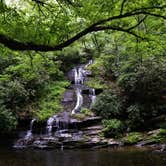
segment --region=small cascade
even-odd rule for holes
[[[86,69],[89,65],[93,64],[93,60],[89,60],[89,61],[85,66]]]
[[[56,119],[56,115],[52,116],[54,117],[50,117],[47,121],[47,125],[46,128],[48,136],[51,136],[52,134],[52,130],[54,122]]]
[[[96,99],[95,89],[93,88],[88,91],[90,91],[90,95],[89,95],[91,99],[91,106],[95,103]]]
[[[81,89],[77,88],[76,90],[77,100],[75,108],[72,110],[72,114],[74,114],[78,112],[80,110],[83,103],[83,97],[81,91]]]
[[[28,139],[32,137],[33,135],[32,131],[33,129],[33,125],[36,120],[37,119],[32,119],[30,123],[30,128],[27,132],[26,137],[25,135],[25,139]]]
[[[75,84],[83,84],[84,80],[84,72],[82,67],[77,68],[79,69],[75,68],[74,69],[74,76]]]

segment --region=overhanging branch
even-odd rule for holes
[[[161,15],[156,13],[152,13],[147,11],[139,11],[133,12],[134,11],[114,16],[104,19],[100,20],[86,28],[69,39],[59,44],[55,44],[54,46],[50,46],[46,45],[31,43],[29,42],[25,43],[11,38],[3,34],[0,34],[0,43],[9,48],[13,50],[27,50],[44,51],[42,52],[51,51],[61,50],[64,48],[70,45],[81,38],[82,37],[92,32],[94,32],[106,30],[114,30],[124,32],[132,35],[138,38],[145,39],[140,36],[132,31],[131,30],[138,26],[148,15],[159,18],[166,19],[166,16]],[[102,25],[104,24],[111,21],[121,19],[138,15],[141,15],[139,14],[144,14],[145,16],[143,19],[134,26],[127,29],[120,27],[110,26],[106,26]]]

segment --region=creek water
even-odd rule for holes
[[[149,151],[142,151],[134,149],[127,149],[129,148],[112,150],[111,149],[91,150],[56,150],[51,150],[47,151],[43,150],[33,150],[29,149],[19,150],[9,149],[5,147],[0,147],[0,166],[120,166],[124,165],[129,166],[165,166],[166,164],[166,153],[153,152]]]

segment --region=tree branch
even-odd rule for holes
[[[131,30],[135,28],[141,24],[147,17],[147,16],[148,15],[144,16],[144,18],[140,20],[137,24],[127,29],[128,30],[130,31]]]
[[[120,27],[114,26],[97,26],[99,27],[95,27],[93,31],[98,31],[109,30],[113,30],[118,31],[125,32],[136,37],[142,39],[142,40],[146,39],[142,37],[131,31],[130,32],[130,27],[129,29],[125,29]]]
[[[124,14],[110,17],[106,19],[100,20],[86,28],[69,39],[59,44],[52,46],[41,44],[38,45],[38,44],[28,42],[26,43],[18,41],[7,36],[3,34],[0,34],[0,43],[9,48],[13,50],[27,50],[44,51],[42,52],[51,51],[61,50],[64,48],[70,45],[81,38],[82,37],[92,32],[107,30],[114,30],[128,33],[129,34],[133,35],[138,38],[144,39],[140,36],[131,31],[133,29],[141,23],[145,18],[143,19],[138,23],[134,26],[130,28],[126,29],[120,28],[122,27],[108,26],[103,26],[101,25],[111,21],[121,19],[138,15],[143,14],[147,16],[149,15],[152,16],[164,19],[166,19],[166,16],[161,15],[159,14],[153,13],[146,11],[139,11],[133,12],[133,11]]]
[[[123,0],[121,5],[120,14],[121,16],[123,13],[124,6],[127,1],[128,0]]]

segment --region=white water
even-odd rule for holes
[[[89,97],[91,98],[91,102],[90,109],[94,103],[95,103],[96,99],[95,89],[91,88],[93,89],[90,89],[90,92]]]
[[[25,135],[25,139],[28,139],[33,136],[32,129],[33,131],[33,125],[36,120],[37,119],[32,119],[30,123],[30,128],[27,132],[26,137]]]
[[[46,130],[47,128],[47,133],[50,137],[52,133],[52,131],[53,125],[56,120],[56,117],[58,116],[54,115],[55,116],[51,117],[47,120],[47,125]]]
[[[80,110],[83,103],[83,97],[81,91],[81,89],[77,88],[76,91],[77,101],[75,107],[72,111],[72,114],[74,114],[78,112]]]
[[[82,67],[77,68],[79,69],[75,68],[74,69],[74,76],[75,84],[83,84],[84,82],[84,72]]]
[[[89,61],[85,66],[86,69],[89,65],[93,64],[93,60],[89,60]]]
[[[82,66],[81,66],[77,69],[78,68],[74,68],[74,75],[75,85],[82,85],[84,84],[84,80],[86,76],[88,73],[89,72],[85,69],[94,62],[92,60],[91,61],[90,59],[89,61],[86,65]],[[75,114],[79,112],[81,108],[83,103],[83,99],[81,87],[77,87],[76,91],[77,101],[75,106],[71,113],[71,114]],[[92,105],[95,101],[96,100],[95,89],[91,89],[90,92],[89,96],[90,96],[91,100],[91,104],[90,108]]]

